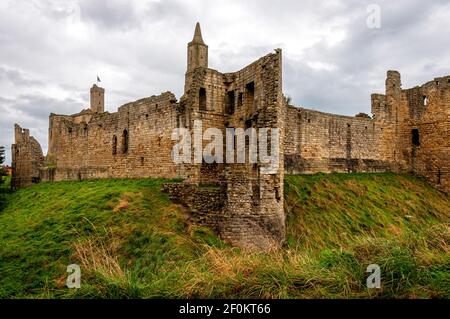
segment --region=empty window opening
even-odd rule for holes
[[[423,98],[423,104],[425,107],[428,103],[428,99],[427,96],[424,95]]]
[[[234,114],[235,104],[235,93],[234,91],[230,91],[228,92],[227,93],[227,100],[225,113],[230,115]]]
[[[306,121],[309,123],[312,121],[309,119]]]
[[[147,114],[145,116],[148,120],[149,115]]]
[[[128,153],[129,142],[129,138],[128,131],[126,130],[123,131],[122,140],[122,153],[124,154]]]
[[[252,126],[252,120],[250,119],[248,120],[246,120],[245,123],[245,129],[251,128]]]
[[[117,139],[116,135],[114,135],[112,141],[112,155],[116,155],[117,153]]]
[[[415,146],[420,146],[420,141],[419,130],[417,129],[412,129],[412,144]]]
[[[260,186],[257,180],[252,183],[252,197],[254,201],[259,201],[260,199]]]
[[[254,86],[254,82],[251,82],[246,85],[246,106],[252,109],[254,105],[254,93],[255,89]]]
[[[144,157],[142,157],[140,158],[141,164],[141,166],[144,166]]]
[[[349,124],[347,124],[347,127],[350,128],[352,126]]]
[[[199,109],[202,111],[206,111],[206,89],[204,88],[200,88],[199,93]]]
[[[241,91],[238,96],[238,107],[239,107],[243,105],[243,94]]]
[[[437,184],[441,184],[441,171],[442,170],[438,169]]]

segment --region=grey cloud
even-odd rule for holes
[[[360,12],[360,7],[354,9],[353,18],[347,28],[347,37],[335,47],[331,48],[326,47],[323,43],[319,43],[305,50],[304,55],[301,61],[296,61],[285,59],[285,90],[292,95],[295,102],[303,105],[330,112],[352,115],[362,111],[370,114],[370,94],[374,92],[383,92],[384,79],[387,69],[399,69],[403,77],[403,82],[409,85],[418,85],[445,71],[440,64],[434,62],[441,60],[450,45],[444,41],[442,34],[434,34],[427,29],[431,21],[430,14],[441,2],[426,4],[420,1],[409,1],[401,5],[391,2],[382,5],[382,29],[369,29],[365,27],[366,12]],[[335,70],[315,70],[307,66],[307,61],[322,61],[336,66]],[[379,85],[373,85],[374,79]],[[441,26],[448,29],[446,25]]]
[[[22,127],[30,129],[30,133],[39,141],[44,151],[47,149],[47,135],[48,117],[50,113],[71,114],[81,110],[82,104],[78,101],[70,98],[68,99],[60,100],[39,94],[28,94],[24,95],[20,95],[14,99],[9,99],[0,97],[0,145],[4,145],[6,149],[7,161],[10,161],[10,145],[14,143],[13,130],[14,123],[19,123]]]
[[[140,27],[142,22],[138,15],[132,1],[122,0],[94,1],[90,0],[84,0],[80,2],[81,18],[88,22],[96,24],[103,28],[110,30],[121,29],[119,30],[125,31]]]
[[[63,114],[72,114],[80,111],[83,105],[78,101],[71,98],[60,100],[38,94],[28,94],[26,95],[20,95],[17,99],[11,106],[14,109],[20,111],[29,116],[33,118],[40,119],[47,119],[50,113]]]
[[[3,82],[10,82],[15,85],[18,86],[22,86],[39,85],[43,83],[40,81],[28,78],[27,77],[24,73],[20,71],[15,69],[11,69],[0,66],[0,81]]]

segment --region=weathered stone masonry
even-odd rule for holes
[[[12,187],[16,188],[29,186],[40,181],[40,169],[42,166],[44,159],[43,153],[40,145],[35,138],[31,136],[28,129],[22,129],[19,125],[15,124],[14,130],[15,136],[15,142],[12,146],[11,152],[12,156],[12,164],[13,172]]]
[[[450,144],[450,77],[438,78],[422,86],[406,90],[401,89],[400,73],[388,70],[385,94],[372,94],[372,118],[362,113],[354,117],[330,114],[287,105],[282,92],[282,55],[279,49],[235,73],[224,73],[208,68],[208,46],[204,43],[198,23],[192,41],[188,44],[184,94],[179,101],[169,92],[125,104],[113,113],[104,112],[104,89],[94,85],[91,89],[90,108],[73,115],[51,114],[49,120],[49,149],[45,160],[38,143],[27,131],[16,125],[16,141],[13,147],[14,187],[24,187],[40,181],[74,180],[100,178],[149,177],[182,178],[184,183],[169,183],[164,187],[170,196],[190,209],[193,221],[212,228],[225,240],[235,245],[249,248],[266,249],[279,247],[284,242],[283,178],[285,172],[290,174],[324,172],[382,172],[386,171],[413,172],[425,177],[438,188],[448,193],[450,189],[448,161]],[[214,127],[225,133],[226,128],[276,128],[280,129],[278,154],[281,169],[267,173],[264,164],[243,163],[239,164],[175,164],[170,156],[174,145],[171,135],[174,128],[193,129],[195,120],[202,120],[202,131]],[[210,141],[203,141],[198,147],[203,147]]]

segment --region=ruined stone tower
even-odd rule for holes
[[[283,173],[284,104],[282,95],[281,62],[281,50],[277,50],[237,72],[231,73],[224,73],[208,68],[207,57],[207,47],[203,40],[198,22],[194,34],[194,39],[188,45],[188,61],[184,94],[180,101],[178,120],[179,126],[194,130],[196,123],[201,123],[203,133],[209,128],[219,128],[226,137],[226,129],[254,129],[275,128],[279,129],[278,148],[272,150],[279,159],[278,168],[272,170],[267,163],[250,163],[247,157],[245,163],[200,163],[189,165],[183,165],[187,184],[197,186],[188,188],[188,194],[197,194],[196,198],[205,198],[203,185],[214,185],[218,188],[214,191],[209,187],[207,204],[192,199],[189,204],[194,207],[202,223],[214,229],[226,240],[238,246],[261,249],[276,248],[284,242]],[[185,192],[181,192],[177,197],[181,200],[191,197]],[[250,144],[246,141],[244,154],[248,155]],[[194,147],[204,148],[207,142]]]
[[[105,91],[104,88],[98,87],[95,83],[90,90],[90,107],[93,112],[99,113],[103,113],[104,111],[104,95]]]

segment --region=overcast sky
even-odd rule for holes
[[[258,0],[250,1],[112,0],[0,0],[0,145],[6,145],[8,164],[10,160],[10,145],[13,141],[13,124],[17,122],[39,140],[46,154],[47,149],[48,113],[73,114],[89,106],[89,87],[94,83],[98,74],[106,91],[106,111],[114,112],[122,103],[171,90],[179,99],[182,93],[186,63],[186,44],[192,39],[195,23],[200,21],[204,40],[209,46],[209,67],[226,72],[235,71],[277,48],[283,48],[283,79],[284,93],[292,97],[292,102],[296,105],[339,114],[354,115],[359,112],[370,113],[370,94],[374,92],[383,93],[386,70],[393,69],[400,71],[404,88],[416,86],[437,77],[450,74],[450,1],[397,0],[393,1],[320,1],[315,0],[289,1]],[[367,28],[368,4],[378,4],[381,9],[381,28]]]

